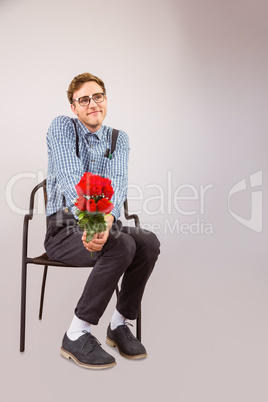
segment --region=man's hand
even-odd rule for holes
[[[111,215],[105,215],[105,219],[107,223],[107,229],[110,230],[114,221],[114,216],[110,214]]]
[[[114,216],[112,215],[107,215],[106,214],[105,219],[107,222],[107,228],[105,232],[99,233],[95,233],[93,238],[90,242],[86,243],[86,232],[85,230],[82,236],[82,241],[84,246],[88,251],[92,252],[97,251],[101,251],[108,238],[109,234],[109,230],[110,230],[114,221]]]
[[[105,232],[99,233],[95,233],[93,238],[90,242],[86,242],[86,232],[85,230],[82,236],[82,241],[84,246],[87,250],[91,252],[100,251],[103,247],[107,240],[109,235],[109,233],[108,228]]]

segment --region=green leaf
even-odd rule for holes
[[[85,211],[84,211],[80,213],[79,212],[78,218],[79,216],[79,220],[83,218],[85,214]]]
[[[82,229],[87,231],[86,240],[87,242],[91,241],[95,233],[99,233],[104,232],[107,228],[107,223],[105,219],[105,214],[99,213],[100,212],[94,213],[92,213],[88,211],[84,211],[79,214],[78,226],[79,225]]]

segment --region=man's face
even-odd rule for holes
[[[106,115],[107,111],[107,99],[105,95],[103,102],[99,103],[95,103],[93,99],[91,99],[89,105],[85,106],[81,106],[78,101],[74,101],[71,105],[72,111],[76,114],[78,118],[91,132],[95,132],[99,130]],[[73,100],[84,96],[88,96],[93,95],[99,93],[103,93],[103,89],[95,81],[91,81],[83,84],[79,90],[75,91],[73,95]]]

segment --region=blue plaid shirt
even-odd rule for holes
[[[47,216],[65,208],[64,201],[64,196],[66,201],[66,205],[74,214],[74,202],[77,197],[75,186],[80,180],[84,172],[90,172],[111,179],[114,192],[114,194],[111,200],[114,204],[114,208],[111,213],[117,220],[119,218],[122,206],[127,194],[128,158],[129,160],[129,140],[127,134],[122,131],[119,131],[116,147],[111,159],[104,156],[106,152],[107,148],[111,149],[111,140],[112,128],[103,125],[97,132],[91,133],[78,119],[74,119],[76,124],[79,140],[79,159],[76,155],[76,138],[74,124],[71,118],[66,116],[59,116],[52,121],[47,134],[48,163],[47,182]]]

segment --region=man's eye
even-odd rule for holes
[[[80,98],[80,104],[84,104],[88,103],[89,99],[88,97],[82,97],[84,98]]]
[[[94,96],[94,100],[99,101],[97,100],[101,100],[103,95],[101,94],[95,94]]]

